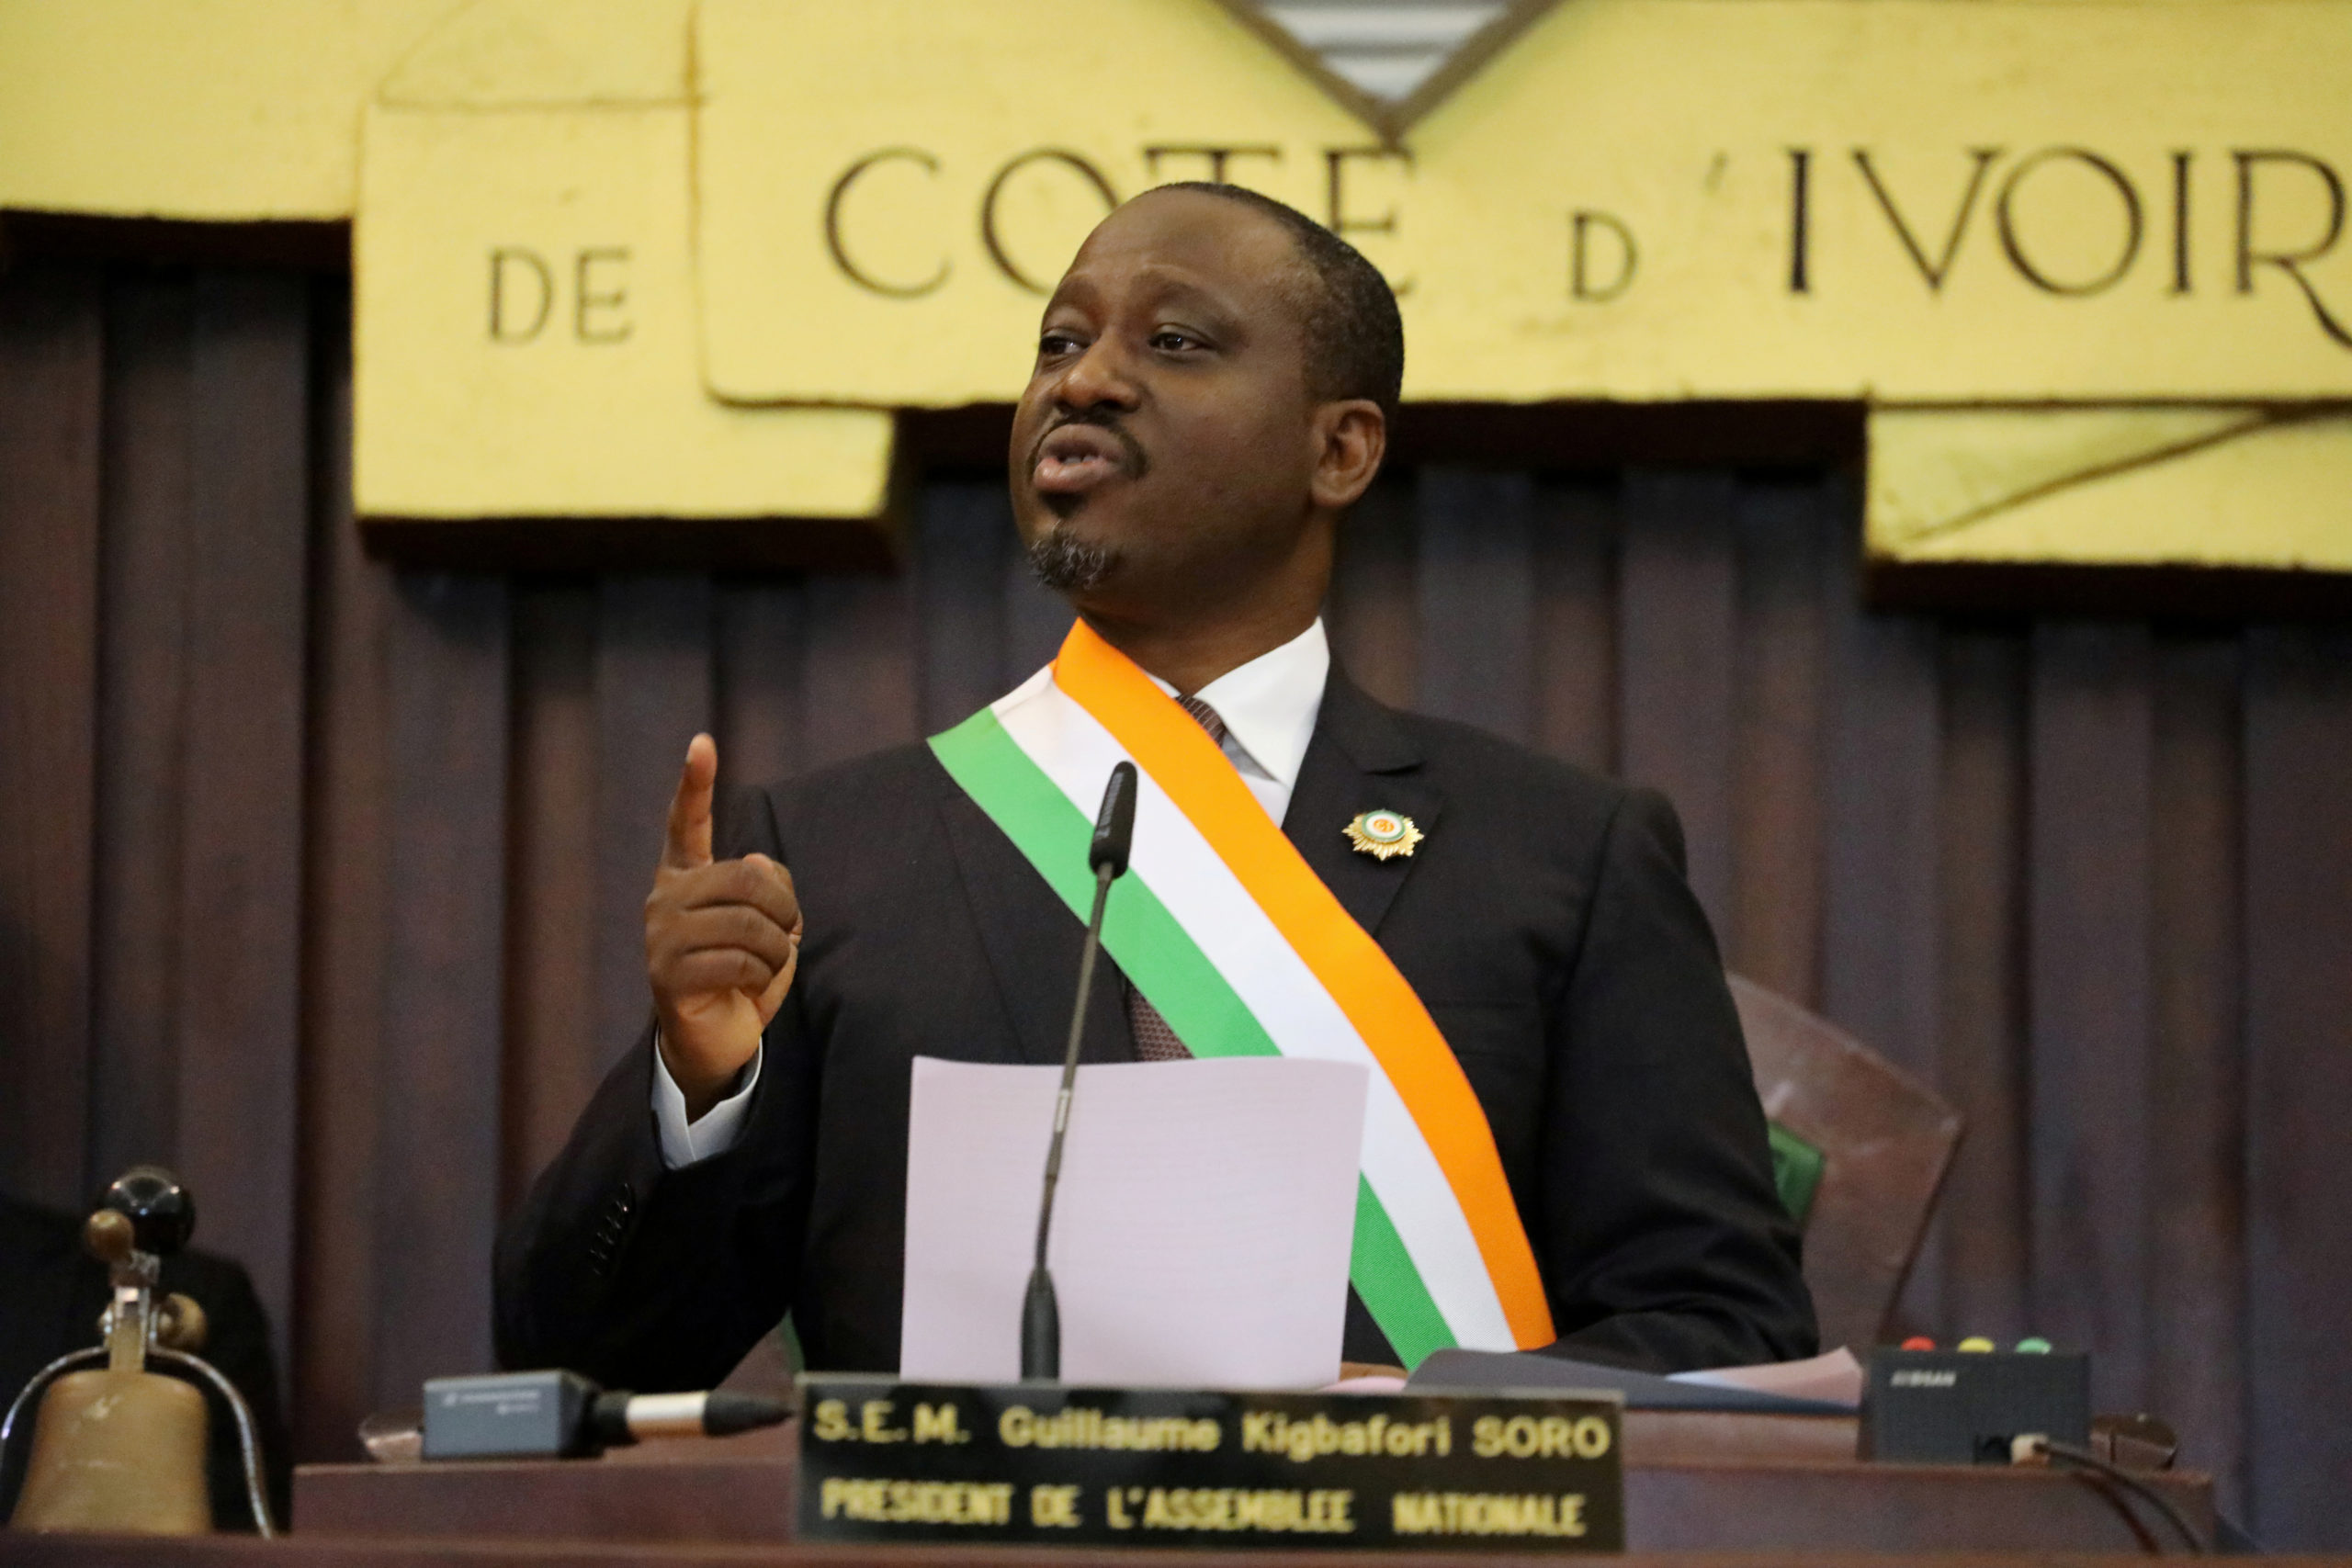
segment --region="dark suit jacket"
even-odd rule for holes
[[[1377,939],[1427,1005],[1484,1106],[1546,1286],[1563,1354],[1667,1370],[1811,1355],[1817,1337],[1793,1228],[1775,1196],[1763,1121],[1714,942],[1683,876],[1680,829],[1668,805],[1462,726],[1386,710],[1334,671],[1286,816],[1285,832],[1349,911]],[[665,1171],[650,1111],[650,1030],[606,1078],[566,1146],[501,1233],[496,1263],[497,1344],[505,1365],[563,1365],[636,1390],[709,1385],[789,1308],[811,1366],[892,1371],[899,1350],[910,1064],[918,1054],[1009,1064],[1060,1061],[1082,925],[923,748],[903,748],[737,800],[718,826],[721,856],[763,851],[792,867],[808,919],[797,979],[765,1039],[764,1066],[739,1142],[725,1155]],[[1381,862],[1352,852],[1342,826],[1377,807],[1404,811],[1428,836],[1413,856]],[[1133,1048],[1117,977],[1093,989],[1086,1059],[1129,1060]],[[1389,1359],[1370,1316],[1351,1303],[1350,1359]]]
[[[108,1271],[81,1247],[82,1218],[0,1197],[0,1409],[52,1359],[99,1344],[98,1320],[108,1301]],[[286,1521],[290,1465],[289,1448],[278,1401],[266,1316],[243,1268],[227,1259],[191,1250],[164,1259],[160,1289],[187,1294],[206,1311],[209,1338],[202,1354],[237,1387],[253,1411],[269,1479],[273,1513]],[[207,1467],[213,1517],[220,1529],[252,1529],[234,1420],[224,1399],[207,1388],[209,1445]],[[28,1427],[0,1478],[0,1520],[13,1509],[29,1445]]]

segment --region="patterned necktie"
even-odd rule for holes
[[[1166,1061],[1190,1059],[1193,1055],[1158,1010],[1129,983],[1125,989],[1125,1004],[1138,1061]],[[1212,707],[1193,696],[1179,696],[1175,699],[1221,749],[1227,734],[1227,726]]]

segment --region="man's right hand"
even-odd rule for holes
[[[797,968],[803,923],[792,876],[783,865],[761,853],[716,863],[712,859],[712,807],[718,763],[715,741],[705,733],[692,739],[670,811],[662,856],[644,908],[648,976],[656,1003],[662,1056],[685,1100],[689,1122],[697,1120],[719,1100],[758,1048],[763,1032],[781,1006]]]

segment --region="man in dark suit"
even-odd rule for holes
[[[1340,520],[1377,473],[1402,375],[1402,333],[1389,288],[1355,251],[1289,209],[1233,187],[1189,186],[1140,196],[1094,231],[1052,299],[1011,442],[1014,513],[1034,565],[1093,629],[1201,721],[1315,873],[1412,985],[1449,1044],[1487,1117],[1565,1354],[1665,1370],[1792,1358],[1816,1348],[1793,1226],[1775,1196],[1762,1118],[1711,932],[1683,878],[1680,831],[1668,805],[1462,727],[1385,709],[1331,664],[1319,621]],[[701,736],[688,753],[646,920],[655,1025],[612,1074],[498,1246],[498,1346],[507,1365],[564,1364],[637,1389],[708,1384],[788,1308],[812,1366],[889,1371],[898,1361],[910,1064],[918,1054],[1018,1064],[1058,1061],[1082,932],[1065,904],[927,750],[910,747],[732,801],[714,827],[715,747]],[[1094,1061],[1185,1054],[1165,1021],[1115,974],[1094,990],[1087,1054]],[[1403,814],[1424,836],[1413,854],[1360,854],[1342,829],[1370,810]],[[1345,1354],[1358,1362],[1396,1359],[1369,1313],[1351,1303]]]
[[[0,1408],[5,1408],[42,1368],[69,1352],[99,1345],[98,1320],[109,1299],[108,1269],[82,1246],[83,1217],[30,1205],[0,1193]],[[290,1474],[289,1446],[279,1405],[266,1316],[243,1269],[233,1261],[186,1249],[163,1259],[159,1289],[189,1296],[206,1312],[209,1337],[202,1353],[241,1393],[254,1414],[276,1518],[286,1520]],[[208,1484],[216,1529],[253,1529],[235,1420],[224,1399],[208,1388]],[[19,1435],[0,1482],[0,1521],[13,1511],[29,1447],[29,1430]]]

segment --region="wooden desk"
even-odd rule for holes
[[[876,1550],[804,1546],[645,1545],[576,1541],[475,1541],[298,1537],[271,1542],[222,1535],[163,1542],[150,1539],[13,1535],[0,1530],[0,1568],[857,1568],[867,1563],[897,1568],[1006,1568],[1024,1559],[1001,1548],[926,1548]],[[1058,1568],[1201,1568],[1204,1562],[1247,1568],[1557,1568],[1557,1556],[1472,1553],[1389,1554],[1282,1554],[1174,1550],[1118,1551],[1059,1549],[1036,1556]],[[2120,1568],[2131,1559],[2075,1553],[1954,1552],[1932,1555],[1852,1554],[1838,1559],[1838,1568]],[[1824,1568],[1817,1553],[1630,1554],[1612,1561],[1625,1568]],[[2264,1568],[2347,1568],[2352,1557],[2279,1557],[2263,1558]]]
[[[1851,1461],[1850,1420],[1819,1429],[1784,1457],[1725,1457],[1735,1446],[1700,1416],[1645,1433],[1628,1425],[1627,1541],[1630,1551],[1856,1551],[1883,1552],[2131,1552],[2177,1546],[2153,1516],[2136,1534],[2098,1483],[2064,1472],[2026,1469],[1878,1465]],[[296,1473],[293,1518],[297,1536],[778,1544],[793,1538],[794,1453],[789,1427],[723,1441],[653,1443],[591,1461],[303,1467]],[[2213,1522],[2211,1481],[2202,1475],[2179,1472],[2151,1478],[2210,1537]],[[1327,1555],[1298,1553],[1285,1561],[1325,1563]]]

